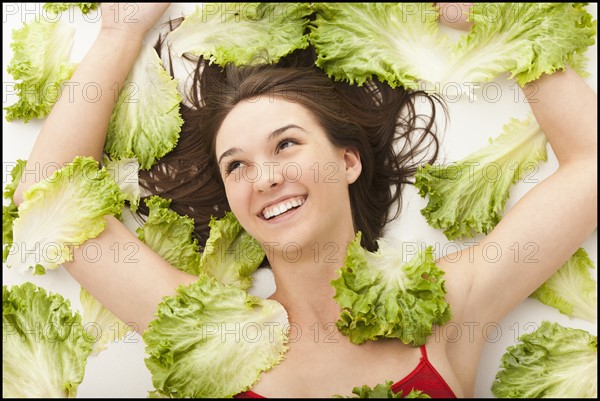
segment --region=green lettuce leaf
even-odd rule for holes
[[[539,328],[530,334],[520,336],[516,345],[510,346],[502,357],[502,364],[492,385],[492,393],[498,398],[597,398],[597,336],[591,334],[584,330],[564,327],[556,323],[543,321]]]
[[[55,14],[59,14],[64,11],[65,11],[70,7],[78,7],[82,13],[87,14],[91,10],[96,10],[100,3],[44,3],[43,7],[45,11],[50,12]]]
[[[82,326],[80,314],[72,312],[70,302],[58,294],[48,293],[42,288],[28,282],[20,285],[11,287],[3,286],[3,384],[2,388],[3,398],[75,398],[79,384],[82,382],[88,357],[92,349],[91,342]]]
[[[2,234],[3,240],[3,262],[6,262],[12,246],[13,242],[13,224],[14,220],[18,218],[18,208],[14,202],[12,202],[7,206],[3,205],[3,230]]]
[[[72,260],[72,252],[70,246],[78,247],[88,239],[97,237],[106,227],[105,215],[119,215],[123,207],[123,200],[117,184],[110,178],[104,169],[99,170],[97,161],[90,157],[77,157],[70,163],[53,173],[50,177],[35,184],[24,193],[24,200],[19,207],[18,216],[13,225],[13,245],[5,262],[9,267],[16,268],[22,273],[33,267],[37,273],[42,273],[47,269],[53,269],[63,262]]]
[[[353,343],[360,344],[368,340],[376,340],[380,338],[399,338],[403,343],[418,346],[424,344],[434,324],[443,324],[451,319],[451,310],[445,299],[444,272],[437,267],[433,258],[433,248],[429,247],[419,252],[408,262],[403,260],[404,255],[397,247],[383,240],[378,240],[379,248],[378,252],[369,252],[360,246],[360,232],[349,246],[344,265],[340,270],[340,276],[331,282],[336,291],[334,298],[343,309],[337,326],[343,334],[348,335]]]
[[[426,164],[420,167],[415,176],[415,185],[422,197],[429,196],[428,205],[420,211],[432,228],[442,229],[449,240],[472,237],[477,233],[488,233],[498,224],[509,196],[511,186],[524,177],[527,171],[534,171],[539,162],[547,160],[546,146],[548,141],[531,113],[525,120],[512,119],[503,128],[504,132],[488,145],[457,162],[446,165],[434,165]]]
[[[201,271],[216,278],[223,283],[246,289],[251,286],[253,272],[259,267],[265,256],[263,249],[257,241],[241,227],[233,213],[229,212],[222,218],[218,219],[212,218],[209,224],[211,230],[201,260]]]
[[[220,283],[212,277],[201,275],[197,281],[187,286],[180,286],[174,296],[165,297],[158,307],[156,319],[152,321],[143,335],[149,357],[145,360],[157,392],[152,394],[176,397],[209,398],[226,398],[249,389],[258,379],[261,372],[269,370],[281,361],[287,349],[287,333],[289,325],[286,311],[278,302],[255,297],[238,288]]]
[[[11,182],[6,185],[4,190],[3,197],[6,199],[11,200],[9,206],[3,205],[3,229],[2,233],[3,241],[3,262],[6,262],[11,247],[13,242],[13,223],[16,218],[18,218],[18,208],[13,198],[17,187],[21,179],[24,170],[26,166],[26,160],[19,159],[10,171],[11,178]]]
[[[322,68],[332,78],[360,85],[374,76],[393,87],[400,85],[409,88],[418,88],[424,83],[436,84],[443,80],[450,55],[448,37],[439,33],[437,8],[431,3],[320,3],[317,7],[317,16],[312,26],[309,40],[317,50],[317,58],[316,65]]]
[[[595,267],[584,248],[579,248],[561,267],[558,271],[530,295],[530,297],[537,299],[547,305],[554,307],[567,316],[581,318],[591,322],[597,322],[597,304],[596,283],[592,277],[590,270]]]
[[[469,34],[463,36],[453,49],[454,62],[449,69],[452,75],[445,79],[449,82],[487,82],[506,72],[522,86],[542,75],[565,69],[570,62],[580,73],[584,73],[585,63],[582,59],[588,47],[594,44],[597,31],[596,23],[585,9],[586,3],[475,3],[471,14],[474,24]]]
[[[141,192],[139,184],[139,164],[136,158],[126,158],[119,160],[111,160],[105,156],[102,161],[102,164],[106,169],[108,173],[117,183],[126,200],[129,202],[130,210],[135,213],[139,205]]]
[[[308,39],[303,33],[309,22],[306,17],[312,12],[307,3],[204,3],[202,8],[198,7],[195,13],[186,17],[180,26],[169,34],[169,40],[175,53],[179,56],[185,53],[201,56],[213,63],[220,65],[231,63],[242,65],[277,62],[280,58],[296,50],[308,47]]]
[[[353,387],[353,394],[357,395],[354,397],[344,397],[339,395],[335,395],[334,398],[408,398],[431,398],[430,396],[418,390],[412,389],[406,396],[402,396],[403,391],[401,390],[396,393],[392,390],[393,383],[390,379],[383,384],[378,384],[372,388],[367,385],[363,385],[362,387]]]
[[[587,59],[584,51],[595,42],[596,22],[586,10],[584,3],[475,3],[470,18],[474,23],[472,30],[453,45],[438,29],[439,10],[431,3],[317,3],[317,18],[312,22],[309,40],[317,50],[317,64],[332,78],[359,85],[375,77],[393,87],[399,86],[435,92],[443,96],[454,96],[472,91],[478,82],[489,82],[503,73],[509,73],[522,86],[544,74],[564,69],[570,64],[576,71],[585,76]]]
[[[186,216],[182,216],[169,208],[171,201],[157,196],[152,196],[144,201],[149,209],[149,215],[144,225],[136,230],[138,238],[160,255],[165,260],[178,269],[197,276],[200,272],[200,260],[199,243],[194,234],[194,220]]]
[[[183,121],[180,114],[179,108],[181,97],[177,87],[177,83],[164,69],[161,60],[151,46],[146,45],[141,48],[140,53],[121,90],[111,117],[104,151],[114,160],[137,157],[141,169],[146,170],[156,163],[158,159],[171,151],[177,144]]]
[[[88,335],[92,340],[93,346],[91,355],[96,356],[102,351],[106,349],[108,344],[117,342],[123,339],[127,333],[133,331],[133,327],[124,323],[101,304],[88,292],[83,288],[80,289],[80,299],[83,309],[82,323]]]
[[[6,184],[3,194],[3,197],[12,201],[16,190],[21,179],[23,172],[25,169],[27,161],[26,160],[18,159],[13,167],[10,172],[11,178],[11,182]]]
[[[47,116],[60,96],[62,82],[70,78],[77,66],[68,61],[69,54],[73,43],[74,29],[67,25],[48,21],[42,19],[25,24],[20,30],[13,30],[11,46],[13,57],[6,70],[16,80],[15,89],[19,100],[14,104],[5,108],[7,121],[22,119],[27,122],[33,118],[41,119]]]

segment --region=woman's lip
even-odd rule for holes
[[[307,198],[305,198],[303,203],[300,205],[291,209],[290,209],[283,213],[277,216],[267,219],[260,212],[259,216],[262,220],[268,223],[277,223],[285,220],[292,217],[296,214],[299,209],[300,209],[306,204]]]
[[[304,197],[304,200],[301,205],[288,210],[277,216],[268,219],[263,216],[262,211],[259,215],[260,218],[264,221],[268,223],[276,223],[288,219],[286,218],[291,218],[300,209],[305,205],[308,198],[309,197]],[[291,199],[296,197],[292,196],[294,197],[292,197],[286,199]]]
[[[307,195],[289,195],[287,196],[283,196],[263,206],[257,214],[259,217],[263,217],[264,219],[264,213],[266,209],[279,204],[287,202],[285,201],[290,201],[294,199],[298,199],[301,198],[302,200],[302,204],[306,201],[307,197]]]

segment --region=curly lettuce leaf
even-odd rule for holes
[[[556,323],[543,321],[539,328],[530,334],[520,336],[516,345],[510,346],[502,357],[501,369],[497,373],[491,389],[496,398],[597,398],[597,336],[591,334],[584,330],[564,327]]]
[[[252,273],[259,267],[265,256],[263,249],[255,239],[243,229],[233,213],[229,212],[223,218],[219,219],[212,218],[209,224],[211,230],[201,260],[201,271],[216,278],[222,283],[233,285],[242,289],[250,288],[252,281]]]
[[[75,6],[79,8],[83,14],[87,14],[91,10],[96,10],[100,3],[56,3],[50,2],[52,3],[44,3],[43,7],[46,12],[50,12],[55,14],[59,14],[64,11],[65,11],[70,7],[75,7]]]
[[[383,240],[378,240],[379,248],[378,252],[369,252],[360,246],[361,233],[359,232],[354,241],[350,243],[344,265],[340,270],[340,277],[331,282],[336,291],[334,298],[342,308],[341,316],[336,325],[355,344],[361,344],[368,340],[376,340],[380,338],[399,338],[403,343],[418,346],[424,344],[434,324],[443,324],[451,319],[451,310],[445,299],[444,272],[437,267],[433,258],[433,250],[431,246],[419,252],[408,262],[403,260],[404,255],[397,247]]]
[[[181,97],[177,87],[177,83],[164,69],[161,60],[151,46],[145,45],[141,50],[139,55],[122,88],[111,116],[105,146],[105,150],[111,159],[118,160],[126,158],[137,158],[140,168],[144,170],[150,169],[159,159],[172,150],[177,144],[183,121],[179,109]]]
[[[73,43],[75,30],[70,26],[41,19],[25,24],[20,30],[13,30],[11,46],[13,57],[6,70],[17,81],[14,85],[19,100],[14,104],[5,108],[7,121],[22,119],[25,123],[33,118],[41,119],[47,116],[58,99],[61,91],[61,84],[71,76],[77,66],[67,60]]]
[[[180,26],[169,34],[169,40],[175,53],[179,56],[188,53],[201,56],[213,63],[221,65],[232,63],[238,66],[263,63],[275,63],[282,57],[296,50],[308,47],[308,40],[304,32],[310,21],[306,18],[312,11],[307,3],[204,3],[202,8],[198,7],[195,13],[186,17]]]
[[[2,234],[3,242],[3,262],[6,262],[12,246],[13,242],[13,224],[14,220],[18,218],[18,208],[14,202],[12,202],[7,206],[3,205],[3,230]]]
[[[402,395],[403,391],[401,390],[396,393],[392,390],[393,381],[389,380],[382,384],[381,383],[372,388],[368,385],[364,385],[361,387],[354,387],[352,392],[356,396],[344,397],[336,394],[333,398],[408,398],[431,398],[430,396],[419,390],[412,389],[406,396]]]
[[[470,18],[474,24],[469,34],[463,36],[453,49],[453,63],[449,69],[452,77],[446,78],[448,82],[487,82],[506,72],[522,86],[544,74],[550,74],[557,70],[564,70],[570,63],[579,72],[585,74],[585,53],[588,47],[594,44],[597,31],[596,22],[585,8],[585,3],[474,3]]]
[[[425,82],[427,86],[440,82],[444,76],[447,60],[450,56],[448,38],[440,33],[438,25],[439,15],[437,8],[431,3],[323,3],[317,5],[317,16],[312,26],[309,39],[317,51],[316,65],[321,68],[332,78],[360,85],[374,76],[393,87],[419,88]]]
[[[158,392],[152,394],[174,397],[209,398],[220,398],[231,397],[250,388],[258,379],[261,372],[269,370],[281,361],[287,349],[287,333],[289,325],[286,311],[278,302],[255,297],[238,288],[220,283],[216,279],[202,274],[194,284],[178,287],[176,295],[165,297],[158,307],[156,319],[152,321],[143,336],[146,346],[146,365],[151,373],[153,384]]]
[[[4,190],[3,197],[6,199],[11,200],[9,206],[3,205],[3,229],[2,233],[3,241],[3,261],[5,263],[11,248],[13,241],[13,223],[16,218],[18,218],[18,208],[13,199],[16,189],[21,179],[24,170],[26,166],[26,160],[19,159],[10,171],[11,178],[11,182],[6,185]]]
[[[3,397],[12,398],[75,398],[79,384],[83,381],[88,356],[92,349],[91,342],[82,326],[80,313],[71,311],[70,301],[57,294],[47,293],[45,289],[28,282],[20,285],[11,287],[3,286],[3,382],[2,389]]]
[[[136,158],[126,158],[119,160],[111,160],[105,156],[102,161],[102,164],[106,169],[108,173],[117,183],[124,196],[125,200],[129,202],[130,210],[135,213],[139,205],[141,193],[141,189],[139,185],[139,163]]]
[[[511,119],[503,128],[503,133],[494,140],[490,140],[490,144],[459,161],[448,165],[434,165],[426,164],[420,167],[415,175],[415,185],[422,197],[429,196],[427,206],[420,211],[432,228],[442,229],[449,240],[472,237],[478,233],[488,233],[498,224],[509,196],[511,186],[524,177],[525,173],[532,170],[542,161],[547,161],[547,140],[531,113],[525,120]]]
[[[543,303],[557,309],[562,313],[570,317],[575,317],[584,319],[593,323],[597,321],[597,304],[596,283],[592,277],[590,270],[595,267],[584,248],[579,248],[561,267],[558,271],[530,295],[530,297],[537,299]]]
[[[148,217],[144,225],[136,230],[139,239],[151,248],[172,265],[178,269],[197,276],[200,272],[200,256],[198,239],[194,236],[194,220],[186,216],[182,216],[170,209],[171,200],[165,199],[158,196],[152,196],[144,201],[149,209]]]
[[[99,170],[97,161],[90,157],[76,157],[73,161],[55,172],[48,178],[35,184],[24,193],[24,199],[18,210],[19,217],[13,222],[13,243],[6,261],[8,266],[24,272],[32,268],[38,273],[43,273],[47,269],[53,269],[63,262],[72,260],[71,246],[78,247],[87,240],[98,236],[106,227],[105,215],[119,215],[123,207],[123,198],[117,185],[108,175],[104,169]]]
[[[21,179],[23,172],[25,169],[27,161],[26,160],[18,159],[13,167],[10,172],[11,178],[11,182],[6,184],[3,194],[4,198],[12,201],[16,190]]]
[[[99,353],[107,348],[108,344],[117,342],[125,337],[127,333],[133,331],[132,326],[126,324],[119,319],[107,309],[82,287],[80,293],[80,299],[83,309],[82,323],[88,335],[92,340],[93,345],[91,355],[96,357]]]

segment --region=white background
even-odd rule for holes
[[[464,99],[449,103],[450,121],[443,137],[442,160],[456,161],[486,145],[489,138],[498,136],[502,131],[502,127],[512,117],[523,119],[530,109],[514,82],[501,76],[491,84],[484,86],[485,91],[479,91],[477,100]],[[148,391],[153,389],[150,375],[144,364],[144,344],[139,335],[133,334],[121,342],[112,344],[97,356],[89,359],[84,380],[78,388],[78,397],[146,397]],[[542,320],[556,321],[564,326],[583,329],[597,335],[597,324],[577,319],[570,319],[556,310],[529,298],[488,332],[488,342],[483,354],[475,393],[475,397],[492,397],[490,386],[500,365],[500,360],[507,347],[515,343],[517,337],[538,327]],[[434,245],[437,251],[444,253],[449,242],[442,233],[429,227],[420,212],[427,202],[418,196],[415,188],[411,187],[404,192],[403,211],[398,220],[390,224],[387,235],[405,241],[416,241]],[[3,108],[18,101],[11,89],[14,79],[5,71],[12,57],[10,45],[12,31],[44,14],[40,3],[3,3]],[[16,159],[27,159],[42,125],[43,121],[32,120],[26,124],[19,121],[7,123],[3,112],[3,187],[10,178],[9,173]],[[43,276],[23,276],[3,265],[3,284],[10,285],[31,281],[53,292],[57,292],[70,299],[74,308],[79,310],[79,285],[61,268],[49,272]],[[91,45],[99,29],[99,16],[94,11],[84,18],[76,9],[62,15],[61,22],[69,24],[76,28],[75,40],[71,55],[71,61],[79,62]],[[267,297],[273,289],[269,271],[263,269],[256,278],[253,293]],[[597,93],[597,45],[589,49],[588,56],[590,60],[588,71],[592,74],[586,81]],[[531,178],[539,182],[558,168],[556,160],[549,147],[549,158]],[[507,206],[507,210],[535,184],[519,182],[513,187]],[[195,5],[172,4],[161,21],[187,14]],[[597,230],[582,244],[597,266]],[[597,4],[589,4],[588,9],[595,18],[597,14]],[[460,33],[447,28],[441,29],[456,39]],[[153,43],[157,33],[151,31],[146,38],[149,43]]]

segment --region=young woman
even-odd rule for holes
[[[309,332],[311,326],[329,327],[338,320],[340,311],[330,283],[343,262],[346,249],[358,230],[366,234],[362,245],[373,251],[386,222],[387,210],[398,199],[388,192],[389,184],[403,184],[410,175],[412,154],[404,152],[399,165],[382,165],[395,157],[390,148],[400,111],[410,110],[416,95],[378,85],[359,90],[332,83],[321,70],[301,66],[302,59],[281,62],[277,67],[226,70],[225,74],[204,66],[197,119],[186,123],[200,123],[201,143],[218,170],[215,183],[221,182],[228,205],[246,230],[264,245],[277,287],[271,298],[284,305],[290,322]],[[558,170],[526,194],[503,218],[496,228],[477,245],[436,261],[445,272],[447,299],[453,314],[452,324],[436,328],[424,347],[414,348],[395,340],[371,341],[357,347],[337,331],[324,342],[307,335],[290,344],[284,360],[262,376],[250,395],[297,397],[329,397],[334,394],[350,395],[354,386],[366,384],[372,386],[392,379],[407,394],[411,386],[438,397],[472,397],[487,324],[499,321],[562,265],[596,228],[597,184],[596,94],[570,69],[539,78],[526,96],[560,163]],[[193,283],[196,278],[172,267],[142,243],[115,218],[107,217],[108,228],[95,240],[105,250],[115,243],[136,243],[138,263],[114,262],[112,252],[102,252],[100,260],[90,264],[77,252],[65,268],[87,290],[123,321],[136,323],[139,334],[147,328],[162,297],[173,294],[179,285]],[[48,116],[27,164],[69,163],[75,156],[88,155],[100,159],[114,99],[106,95],[93,104],[82,98],[59,100]],[[108,91],[117,82],[122,84],[139,51],[143,37],[169,5],[165,4],[139,4],[136,25],[104,17],[98,38],[71,80],[84,84],[92,80]],[[492,264],[480,250],[491,244],[506,250],[514,243],[535,242],[539,248],[535,264],[515,259],[507,252]],[[398,129],[418,142],[412,143],[418,151],[431,137],[431,124],[423,132],[415,129],[416,114],[407,113],[413,117],[400,122]],[[299,244],[301,252],[292,262],[283,252],[286,243]],[[17,203],[36,177],[26,176],[14,196]],[[324,251],[337,250],[333,257],[315,259],[315,243]],[[470,329],[473,335],[452,335],[461,327]],[[103,14],[110,15],[110,5],[102,3]],[[436,336],[437,330],[445,330],[445,336]],[[221,96],[209,97],[216,88]]]

